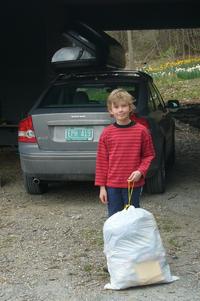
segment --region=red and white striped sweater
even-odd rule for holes
[[[108,126],[103,131],[100,137],[98,147],[96,163],[96,172],[95,185],[100,186],[107,186],[112,187],[127,188],[127,180],[133,171],[139,170],[143,176],[139,181],[135,183],[135,187],[144,186],[144,179],[151,162],[155,155],[154,149],[150,133],[148,131],[143,125],[136,123],[136,124],[132,121],[128,126],[120,126],[116,123]]]

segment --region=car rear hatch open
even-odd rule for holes
[[[125,52],[121,45],[115,39],[111,37],[103,31],[97,31],[96,29],[92,28],[85,24],[79,22],[71,25],[63,35],[63,47],[56,52],[52,58],[52,65],[57,72],[62,72],[67,73],[72,70],[85,70],[88,68],[100,68],[104,67],[109,68],[125,68]]]

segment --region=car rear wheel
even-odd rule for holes
[[[163,153],[161,160],[160,168],[158,170],[155,175],[150,178],[149,177],[146,181],[146,186],[147,192],[154,194],[158,193],[162,193],[165,191],[166,179],[165,162],[164,158],[164,154]]]
[[[24,183],[26,190],[29,194],[41,194],[47,191],[48,187],[48,184],[43,182],[37,181],[39,182],[35,181],[34,182],[34,178],[25,174],[24,175]]]

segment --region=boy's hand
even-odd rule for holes
[[[99,196],[100,200],[103,204],[107,204],[107,192],[105,186],[101,186],[100,188],[100,192]]]
[[[137,171],[132,172],[127,181],[133,182],[131,181],[135,182],[139,181],[142,176],[142,173],[140,171],[136,170]]]

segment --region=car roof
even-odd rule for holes
[[[152,77],[148,74],[142,71],[135,70],[131,70],[111,69],[103,69],[99,70],[86,70],[78,72],[74,72],[59,74],[52,83],[64,82],[67,80],[80,80],[105,79],[110,78],[112,77],[118,79],[116,78],[125,79],[138,79],[146,81],[153,81]]]

